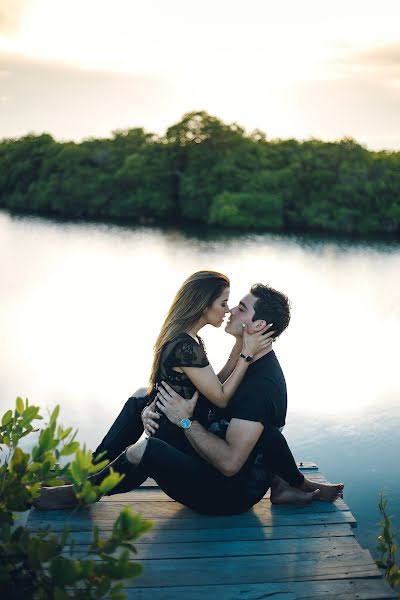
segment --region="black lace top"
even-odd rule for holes
[[[179,394],[186,399],[190,399],[196,390],[195,386],[185,374],[175,371],[173,367],[195,367],[202,368],[209,365],[204,345],[202,339],[198,336],[199,344],[188,334],[183,333],[165,344],[162,353],[155,387],[151,396],[151,400],[156,396],[158,386],[163,380],[167,383]],[[158,424],[159,428],[154,437],[158,437],[187,452],[192,453],[192,448],[179,428],[169,422],[165,415],[161,414]],[[212,405],[204,396],[200,396],[195,407],[193,417],[205,426],[207,423],[208,413]]]
[[[203,341],[198,336],[199,344],[188,334],[183,333],[177,336],[172,340],[166,343],[162,352],[157,380],[157,384],[164,380],[178,393],[183,397],[187,399],[192,397],[196,388],[190,380],[185,374],[173,370],[174,367],[195,367],[202,368],[209,365]]]

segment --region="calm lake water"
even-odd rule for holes
[[[79,428],[79,439],[94,449],[128,396],[147,381],[154,340],[175,292],[187,275],[199,269],[215,269],[230,275],[232,307],[254,282],[266,282],[287,293],[292,302],[292,322],[274,348],[286,373],[289,395],[289,411],[285,435],[297,459],[315,461],[329,479],[346,483],[345,498],[358,520],[358,540],[374,552],[377,532],[379,491],[383,490],[389,498],[391,512],[400,526],[400,416],[399,389],[400,291],[400,245],[395,243],[357,243],[282,235],[200,236],[169,230],[111,226],[99,224],[65,224],[31,218],[14,218],[0,212],[0,321],[2,341],[0,352],[0,407],[3,413],[19,394],[44,407],[62,404],[61,421]],[[233,340],[220,329],[206,328],[203,332],[210,360],[217,370],[225,362]]]

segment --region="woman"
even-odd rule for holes
[[[251,357],[263,351],[271,342],[272,332],[266,332],[267,326],[251,337],[244,330],[242,351],[228,378],[221,383],[208,361],[203,341],[198,334],[205,325],[220,327],[229,311],[228,303],[230,288],[229,279],[223,274],[212,271],[199,271],[187,278],[177,293],[164,322],[154,347],[154,355],[148,389],[148,393],[152,401],[151,408],[155,407],[155,398],[159,384],[163,381],[167,383],[184,398],[190,399],[197,388],[200,394],[196,407],[194,418],[205,425],[208,412],[211,407],[225,408],[241,382],[251,362],[246,357]],[[182,431],[161,415],[158,429],[155,436],[177,447],[191,448]]]

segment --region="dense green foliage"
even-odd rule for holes
[[[116,131],[111,139],[91,139],[78,144],[57,142],[49,135],[29,135],[17,140],[3,140],[0,144],[0,207],[15,211],[52,215],[63,218],[118,219],[141,223],[194,223],[221,227],[286,231],[301,230],[349,233],[397,233],[400,229],[400,152],[371,152],[351,139],[328,143],[313,139],[303,142],[292,140],[267,140],[262,132],[257,131],[247,134],[236,124],[227,125],[204,112],[187,114],[161,137],[149,134],[142,129]]]
[[[383,570],[385,578],[393,587],[399,591],[399,599],[400,597],[400,568],[397,563],[396,559],[397,549],[396,539],[399,533],[393,530],[392,518],[387,513],[387,500],[381,492],[379,504],[379,509],[382,519],[380,522],[381,532],[378,537],[379,543],[377,549],[380,554],[380,559],[376,561],[379,567]]]
[[[33,531],[18,525],[17,514],[26,510],[38,495],[42,484],[53,486],[62,484],[61,477],[74,484],[74,491],[81,504],[89,504],[114,488],[123,477],[113,471],[97,486],[90,483],[89,475],[98,471],[107,465],[109,461],[103,461],[92,464],[92,452],[80,447],[71,428],[66,429],[56,425],[60,407],[55,408],[47,424],[41,430],[31,452],[24,452],[20,446],[20,439],[35,432],[33,421],[40,419],[39,408],[17,398],[15,411],[9,410],[3,415],[0,426],[0,448],[3,454],[0,472],[0,598],[32,600],[97,600],[103,598],[124,598],[123,580],[139,575],[142,569],[141,565],[131,560],[135,550],[132,542],[151,527],[151,523],[133,515],[127,506],[123,509],[115,522],[108,538],[100,538],[98,528],[94,527],[92,540],[86,556],[74,554],[73,539],[66,528],[60,535],[49,530]],[[74,460],[61,467],[57,460],[75,454]]]

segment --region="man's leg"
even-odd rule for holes
[[[264,431],[265,439],[265,453],[264,460],[268,469],[278,477],[273,480],[271,488],[271,501],[275,503],[291,503],[302,504],[307,503],[313,499],[333,501],[339,497],[343,490],[343,484],[326,484],[313,482],[304,477],[297,467],[296,463],[284,436],[277,428],[270,426]],[[307,496],[302,496],[303,492]]]
[[[127,449],[126,455],[129,461],[140,471],[155,479],[163,491],[175,500],[202,514],[237,514],[248,510],[255,503],[245,496],[242,485],[233,477],[225,477],[217,470],[197,455],[189,455],[159,439],[149,438],[148,440],[140,441]]]
[[[284,437],[280,431],[275,426],[267,426],[263,432],[264,438],[264,447],[265,451],[264,458],[264,463],[268,470],[277,475],[294,487],[301,487],[304,481],[304,477],[297,467],[296,462]]]

